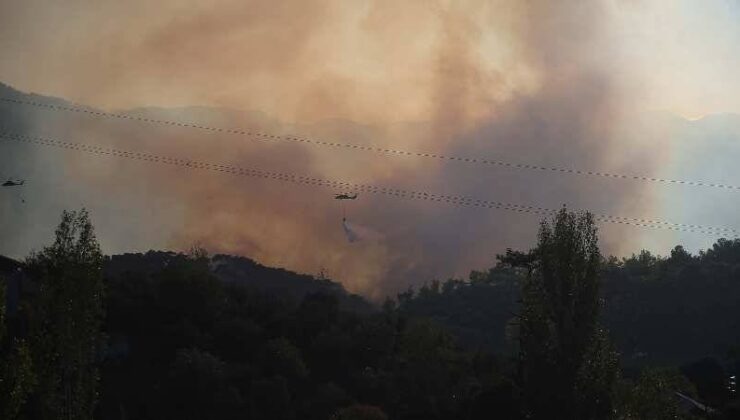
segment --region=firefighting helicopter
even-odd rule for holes
[[[356,200],[358,196],[357,192],[353,194],[345,193],[335,194],[334,199],[342,201],[341,207],[342,209],[342,226],[345,234],[349,242],[355,242],[360,239],[357,234],[353,231],[347,223],[346,215],[346,211],[344,201],[351,200]]]
[[[14,180],[10,177],[8,180],[1,184],[0,185],[0,186],[5,187],[19,187],[24,185],[25,184],[25,180]],[[21,203],[26,203],[25,199],[21,195],[20,199]]]
[[[341,205],[343,217],[343,222],[346,221],[346,211],[344,203],[344,201],[351,200],[356,200],[358,196],[358,193],[352,193],[354,194],[346,193],[337,193],[339,194],[335,194],[334,198],[335,200],[339,200],[343,203]]]
[[[336,194],[334,198],[338,200],[355,200],[358,196],[357,192],[353,195],[348,194],[344,193],[339,193],[341,194]]]
[[[9,179],[3,183],[2,186],[3,187],[9,187],[20,186],[24,185],[25,181],[26,180],[19,180],[15,181],[11,179]]]

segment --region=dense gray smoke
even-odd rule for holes
[[[16,20],[28,19],[30,4],[44,10],[33,18],[56,36],[20,38],[20,26],[4,13],[4,59],[22,58],[27,50],[46,58],[49,65],[30,71],[0,66],[0,78],[18,87],[130,115],[368,146],[610,172],[657,174],[665,157],[665,142],[644,142],[644,133],[656,134],[655,121],[642,122],[635,114],[633,84],[620,70],[625,57],[616,42],[612,1],[546,1],[382,1],[352,4],[344,1],[221,1],[208,5],[168,1],[149,7],[150,2],[101,2],[93,8],[78,1],[63,7],[83,12],[68,16],[55,4],[33,0],[17,8]],[[495,254],[507,247],[528,247],[533,243],[540,216],[365,193],[346,207],[347,224],[333,195],[344,191],[4,142],[0,144],[2,172],[29,179],[26,205],[2,197],[0,253],[20,256],[47,241],[62,208],[89,207],[106,252],[163,248],[186,249],[197,243],[212,251],[250,256],[264,263],[313,274],[322,268],[352,291],[378,298],[434,278],[441,279],[492,265]],[[2,103],[0,113],[4,130],[215,163],[336,180],[554,208],[564,205],[615,215],[657,218],[655,189],[649,184],[507,168],[262,139],[242,135],[37,109]],[[606,226],[601,234],[606,252],[633,251],[646,244],[640,228]],[[91,24],[113,15],[105,29],[92,37]],[[675,237],[663,234],[656,245],[667,246]],[[656,124],[671,131],[673,120]],[[2,95],[20,95],[4,88]]]

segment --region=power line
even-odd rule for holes
[[[188,169],[216,171],[241,176],[269,179],[300,184],[331,188],[337,188],[395,197],[446,203],[461,206],[487,208],[542,215],[552,215],[560,211],[557,209],[487,200],[458,196],[376,186],[365,184],[330,180],[288,173],[276,172],[176,158],[160,155],[123,150],[46,138],[25,136],[6,132],[0,132],[0,138],[4,140],[72,150],[101,155],[111,156],[177,166]],[[710,235],[737,234],[736,229],[669,222],[658,220],[620,217],[602,214],[594,214],[594,218],[599,221],[610,223],[671,230],[701,233]]]
[[[563,167],[547,166],[471,157],[409,151],[372,146],[355,145],[350,143],[334,142],[295,136],[277,135],[247,130],[216,127],[191,123],[141,117],[130,115],[97,111],[87,108],[57,105],[0,97],[0,102],[31,106],[56,111],[63,111],[87,114],[101,117],[143,122],[154,124],[191,128],[214,132],[246,136],[256,141],[283,141],[335,148],[401,156],[427,158],[462,163],[505,167],[513,169],[552,172],[582,176],[588,176],[617,179],[701,187],[716,188],[731,190],[740,190],[740,186],[729,184],[700,181],[652,177],[640,175],[612,173],[608,172],[583,170]]]

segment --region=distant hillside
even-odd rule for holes
[[[306,295],[319,293],[337,296],[341,309],[365,313],[375,311],[374,306],[359,296],[347,292],[340,284],[327,279],[318,279],[308,275],[295,273],[284,269],[267,267],[260,264],[248,258],[225,255],[216,255],[209,258],[209,266],[212,273],[223,282],[238,285],[294,302],[300,302]],[[106,261],[105,271],[107,277],[118,276],[125,274],[139,274],[150,276],[168,266],[184,260],[188,257],[178,253],[158,251],[150,251],[143,254],[134,254],[130,253],[112,256]]]
[[[225,255],[218,255],[211,257],[209,266],[212,273],[225,283],[236,285],[284,300],[288,303],[297,304],[310,294],[323,294],[335,296],[338,300],[341,309],[352,312],[365,313],[375,312],[378,308],[360,296],[346,292],[342,285],[328,279],[318,279],[308,275],[295,273],[284,269],[267,267],[248,258]],[[150,251],[144,254],[132,253],[110,256],[106,261],[104,271],[108,280],[132,275],[146,277],[151,277],[167,267],[184,261],[188,256],[179,253],[159,251]],[[0,255],[0,278],[8,282],[8,308],[14,312],[18,298],[20,278],[18,274],[24,264],[13,259]]]

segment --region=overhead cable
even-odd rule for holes
[[[282,172],[278,172],[206,162],[111,148],[47,138],[26,136],[13,133],[0,131],[0,139],[5,140],[78,151],[100,155],[104,155],[177,166],[188,169],[216,171],[241,176],[276,180],[285,182],[384,195],[393,197],[446,203],[461,206],[497,209],[515,212],[543,215],[554,215],[559,209],[495,201],[454,195],[432,193],[424,191],[392,188],[367,184],[333,180]],[[630,218],[603,214],[592,213],[596,220],[608,223],[681,231],[701,233],[711,235],[738,235],[734,228],[717,227],[669,222],[655,219]]]
[[[476,157],[457,156],[437,153],[419,152],[375,146],[360,145],[344,142],[335,142],[288,135],[278,135],[242,129],[217,127],[189,122],[183,122],[143,117],[129,114],[105,112],[83,107],[59,105],[9,98],[0,97],[0,102],[29,106],[55,111],[62,111],[86,114],[100,117],[142,122],[160,125],[173,126],[213,132],[244,136],[256,141],[280,141],[306,144],[316,146],[400,156],[426,158],[461,163],[504,167],[512,169],[551,172],[584,176],[690,186],[695,187],[717,188],[728,190],[740,190],[740,186],[731,184],[693,180],[687,180],[664,178],[641,175],[617,173],[515,162]]]

